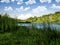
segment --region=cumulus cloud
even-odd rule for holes
[[[29,13],[25,14],[22,14],[18,16],[18,19],[20,19],[24,20],[28,18],[33,17],[33,15]]]
[[[13,2],[16,0],[11,0]]]
[[[12,11],[13,9],[10,5],[9,7],[5,7],[4,10],[7,11]]]
[[[23,20],[31,17],[37,16],[38,17],[38,16],[41,16],[41,14],[45,14],[46,11],[47,11],[47,8],[45,6],[38,6],[37,8],[34,9],[32,9],[30,13],[20,14],[20,16],[18,16],[18,19],[22,19]],[[26,11],[27,10],[30,9],[30,7],[23,8],[21,7],[22,9]],[[34,14],[37,14],[37,15]],[[40,14],[40,13],[42,13]],[[39,14],[39,15],[38,15]]]
[[[39,17],[37,16],[42,16],[44,14],[49,14],[49,12],[46,12],[49,10],[44,6],[38,6],[37,8],[33,9],[32,9],[30,13],[20,14],[20,16],[18,16],[18,19],[22,19],[22,20],[32,17],[36,16]],[[38,14],[39,14],[40,15],[38,15]]]
[[[1,0],[0,2],[1,2],[4,3],[2,2],[9,3],[10,3],[10,0]]]
[[[32,8],[33,13],[38,13],[36,14],[41,13],[42,13],[48,10],[47,9],[45,6],[38,6],[37,8],[33,9]]]
[[[37,2],[34,0],[28,0],[26,3],[25,1],[26,5],[31,4],[35,4]]]
[[[31,10],[33,11],[30,11],[35,15],[33,16],[37,16],[37,17],[47,14],[49,14],[50,13],[46,6],[39,6],[37,7]]]
[[[23,6],[22,6],[18,8],[16,8],[16,11],[21,12],[19,11],[23,11]]]
[[[24,3],[23,0],[16,0],[17,2],[17,4],[23,4]]]
[[[60,0],[56,0],[57,4],[58,2],[59,4]]]
[[[40,0],[41,4],[42,3],[46,2],[51,3],[51,0]]]
[[[27,7],[23,10],[26,11],[30,9],[30,7]]]
[[[60,6],[56,5],[57,4],[52,4],[52,7],[50,8],[57,9],[59,10],[60,8]]]
[[[17,8],[16,7],[16,11],[20,12],[29,10],[31,8],[29,7],[24,8],[22,5],[21,7]]]

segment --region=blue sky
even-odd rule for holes
[[[60,11],[60,0],[0,0],[0,13],[8,13],[9,15],[9,16],[13,17],[17,17],[19,19],[28,19],[26,18],[37,16],[37,17],[40,16],[47,14],[57,12],[55,11]]]

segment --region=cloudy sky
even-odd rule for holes
[[[0,0],[0,13],[7,13],[12,17],[17,17],[19,19],[27,19],[27,18],[36,16],[38,16],[36,17],[41,16],[45,14],[53,13],[57,11],[60,11],[60,0]]]

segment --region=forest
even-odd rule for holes
[[[55,12],[54,14],[50,14],[39,17],[36,17],[32,18],[32,17],[26,20],[21,20],[14,18],[9,17],[9,15],[7,14],[3,14],[5,15],[0,14],[0,45],[60,45],[60,29],[59,31],[55,29],[51,30],[51,28],[50,27],[46,28],[45,29],[45,25],[43,29],[39,29],[32,27],[33,28],[28,28],[24,26],[18,26],[18,22],[28,22],[35,23],[33,22],[41,23],[45,23],[43,24],[48,23],[46,24],[53,23],[60,23],[60,12]],[[50,25],[49,24],[49,26],[50,26]]]

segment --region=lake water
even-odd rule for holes
[[[30,27],[34,27],[39,29],[42,28],[43,30],[44,26],[47,28],[48,28],[48,24],[44,24],[38,23],[18,23],[18,26],[23,26]],[[60,30],[60,24],[49,24],[52,30],[53,29]]]

